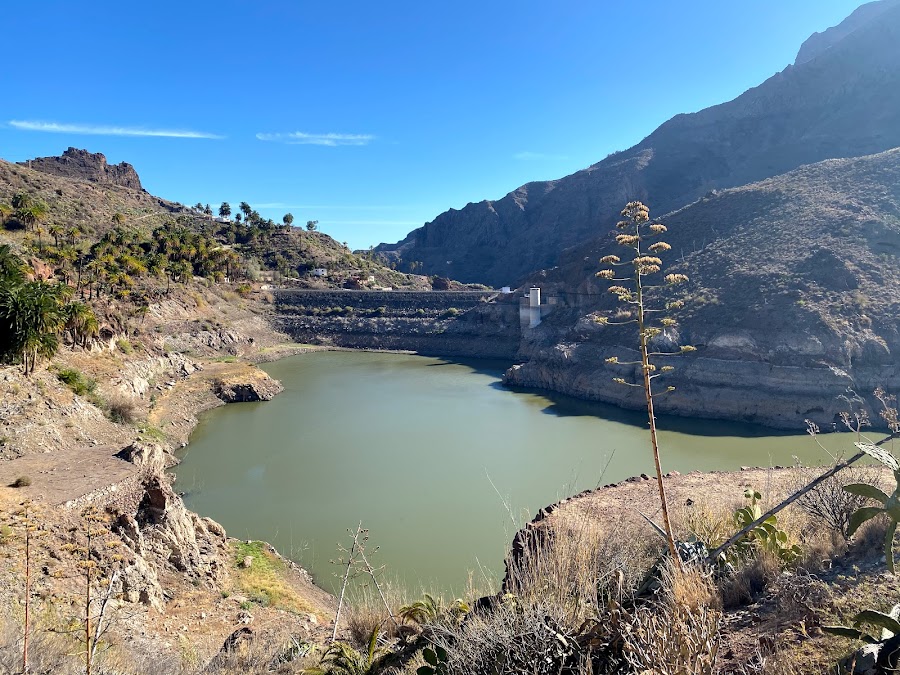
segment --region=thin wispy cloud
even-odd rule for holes
[[[10,120],[7,125],[18,130],[54,133],[64,133],[86,135],[118,136],[131,137],[156,137],[202,139],[223,139],[223,136],[206,132],[181,129],[157,129],[141,127],[131,127],[104,125],[63,123],[35,120]]]
[[[340,146],[366,146],[375,139],[375,135],[365,134],[352,134],[334,133],[316,134],[301,132],[292,132],[290,133],[257,133],[256,138],[261,141],[278,142],[293,145],[313,145],[333,147]]]
[[[514,159],[522,161],[547,160],[563,160],[568,158],[563,155],[550,154],[527,151],[519,152],[513,155]]]

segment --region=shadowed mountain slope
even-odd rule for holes
[[[714,193],[660,219],[670,228],[665,238],[673,247],[665,256],[667,272],[683,272],[691,279],[682,289],[687,305],[676,317],[680,324],[657,339],[664,349],[680,343],[696,345],[697,353],[673,360],[676,370],[667,383],[677,386],[676,392],[659,400],[660,409],[681,414],[738,419],[800,429],[806,417],[826,426],[849,404],[839,399],[850,387],[866,399],[875,419],[872,391],[879,385],[895,391],[900,384],[900,373],[895,356],[900,350],[900,277],[897,272],[900,249],[900,148],[871,156],[819,162],[754,184]],[[520,355],[529,362],[511,372],[511,382],[639,407],[630,390],[610,381],[616,375],[632,376],[629,370],[614,372],[603,360],[634,344],[635,337],[629,327],[603,327],[592,320],[595,313],[608,314],[618,307],[602,282],[594,278],[600,256],[621,252],[611,231],[592,242],[565,251],[558,267],[530,279],[561,299],[560,307],[524,340]]]
[[[900,4],[891,0],[870,10],[862,9],[848,19],[852,30],[843,25],[805,48],[800,54],[806,61],[786,69],[732,101],[696,113],[674,116],[634,148],[617,153],[586,169],[558,180],[528,183],[497,201],[484,201],[448,211],[408,235],[401,243],[377,247],[385,256],[423,262],[425,271],[467,281],[480,281],[497,285],[514,283],[532,271],[557,264],[559,252],[611,227],[622,204],[634,198],[650,202],[658,213],[675,209],[694,201],[711,190],[737,186],[775,176],[802,165],[828,159],[867,155],[900,146]]]

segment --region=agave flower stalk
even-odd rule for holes
[[[653,339],[662,333],[663,329],[676,326],[677,322],[672,317],[664,317],[655,322],[651,321],[651,315],[656,312],[681,308],[682,301],[667,302],[665,310],[650,308],[648,304],[647,291],[657,287],[645,283],[645,277],[662,273],[662,260],[657,256],[672,248],[665,242],[656,239],[668,230],[664,225],[650,221],[649,210],[642,202],[629,202],[621,213],[623,218],[616,226],[622,232],[616,236],[616,243],[630,250],[630,260],[622,261],[618,256],[608,255],[599,262],[610,267],[597,272],[597,277],[614,283],[608,289],[626,309],[627,320],[612,322],[605,316],[598,317],[597,322],[606,325],[637,324],[640,362],[622,362],[616,357],[607,358],[607,364],[640,366],[641,382],[631,384],[621,377],[612,378],[616,383],[643,389],[648,417],[651,447],[654,463],[667,544],[676,568],[680,569],[681,563],[674,540],[663,479],[654,407],[653,381],[675,369],[669,365],[658,368],[652,361],[652,357],[674,356],[694,351],[694,347],[685,345],[672,352],[651,351]],[[667,274],[662,285],[673,286],[686,282],[688,278],[682,274]],[[620,276],[615,269],[632,267],[629,273],[624,268]],[[664,393],[674,392],[674,387],[668,386]]]

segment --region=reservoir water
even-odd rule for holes
[[[329,561],[340,556],[337,546],[360,521],[370,532],[370,548],[379,547],[376,559],[387,575],[416,593],[422,588],[452,593],[463,590],[469,573],[502,577],[504,556],[514,531],[541,507],[580,490],[652,471],[645,415],[546,393],[512,391],[499,384],[506,363],[454,362],[412,355],[350,352],[319,352],[292,357],[263,366],[265,370],[284,384],[286,390],[271,402],[230,405],[205,413],[183,455],[176,482],[190,508],[221,523],[232,537],[267,540],[312,572],[319,586],[333,590],[337,568]],[[791,465],[795,457],[807,464],[829,463],[829,458],[802,429],[790,435],[733,423],[662,417],[659,421],[664,471],[737,469],[741,466]],[[821,437],[828,446],[848,451],[852,438],[844,433]]]

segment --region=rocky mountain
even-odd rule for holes
[[[896,355],[900,350],[900,278],[896,273],[900,251],[900,148],[867,157],[823,161],[756,183],[711,194],[660,219],[670,228],[665,238],[673,249],[665,255],[668,272],[686,273],[691,280],[684,288],[686,307],[675,316],[680,324],[657,339],[664,352],[678,343],[696,346],[695,354],[670,360],[677,370],[665,381],[678,389],[658,401],[659,410],[691,416],[728,418],[800,430],[807,418],[827,429],[851,404],[841,396],[855,398],[876,419],[880,405],[871,394],[877,386],[895,392],[900,386]],[[558,304],[542,325],[524,337],[519,355],[526,363],[509,371],[509,383],[543,388],[632,407],[643,405],[633,390],[613,383],[611,377],[635,378],[635,368],[611,367],[603,362],[609,356],[627,357],[636,339],[629,327],[601,326],[593,316],[613,314],[618,308],[605,283],[593,277],[600,256],[621,252],[610,231],[592,242],[565,251],[558,267],[530,278],[550,296],[557,296]]]
[[[498,200],[483,201],[447,211],[395,244],[377,247],[384,256],[424,263],[424,272],[503,286],[514,283],[532,271],[557,265],[561,251],[610,228],[623,204],[633,198],[648,202],[658,214],[677,209],[716,189],[736,187],[784,173],[802,165],[829,159],[868,155],[900,146],[900,2],[888,0],[863,6],[839,26],[809,40],[801,50],[797,63],[729,102],[694,113],[675,116],[633,148],[612,155],[586,169],[558,180],[528,183]]]
[[[19,164],[41,172],[58,176],[83,180],[108,185],[115,185],[136,190],[143,190],[138,174],[132,165],[124,162],[114,165],[108,164],[105,156],[101,153],[91,153],[86,150],[69,147],[61,156],[41,157],[23,162]]]
[[[811,60],[842,40],[856,30],[879,17],[882,13],[899,5],[900,1],[896,0],[877,0],[861,6],[850,15],[847,19],[837,26],[832,27],[821,33],[815,33],[803,43],[796,58],[794,66],[805,63]]]

